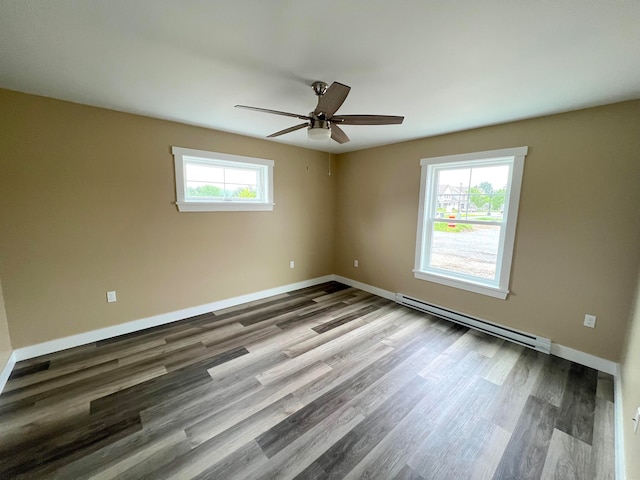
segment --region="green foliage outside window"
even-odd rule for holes
[[[474,229],[473,225],[456,223],[450,224],[455,226],[451,227],[449,225],[449,223],[439,222],[434,222],[434,230],[436,231],[454,233],[458,233],[468,231],[473,231]],[[451,220],[453,223],[456,220]]]
[[[257,192],[255,189],[248,187],[242,187],[244,188],[237,189],[233,194],[234,197],[241,198],[256,198],[257,196]]]
[[[224,196],[223,190],[218,187],[211,185],[203,185],[196,187],[187,186],[187,196],[192,197],[220,197]]]
[[[506,189],[504,188],[494,190],[493,186],[488,182],[484,182],[479,185],[469,188],[469,202],[476,206],[478,210],[487,210],[490,217],[491,215],[491,211],[500,211],[505,203]]]
[[[202,185],[197,187],[193,187],[191,186],[187,187],[187,197],[194,197],[221,198],[225,197],[240,198],[257,198],[257,192],[255,188],[247,187],[239,188],[233,191],[226,191],[214,185]]]

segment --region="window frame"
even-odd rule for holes
[[[174,157],[176,192],[176,204],[180,212],[242,211],[272,211],[274,206],[273,199],[273,173],[274,161],[265,159],[172,146],[172,153]],[[225,167],[236,167],[253,170],[259,172],[259,184],[263,191],[262,199],[257,200],[247,200],[227,199],[219,201],[188,199],[186,195],[186,183],[185,168],[188,163],[207,165],[213,165]]]
[[[505,300],[509,293],[509,286],[521,189],[525,158],[528,152],[528,146],[486,151],[427,158],[420,159],[421,178],[414,272],[415,278],[469,291]],[[511,168],[507,186],[508,194],[505,199],[496,264],[496,273],[495,280],[483,280],[479,278],[436,268],[423,267],[423,263],[429,259],[424,256],[429,254],[432,236],[430,226],[434,218],[427,216],[438,209],[433,209],[434,201],[436,206],[438,193],[437,172],[443,169],[479,167],[497,163],[509,164]],[[460,221],[456,218],[456,223],[474,224],[473,220]],[[475,223],[488,224],[493,222],[475,221]]]

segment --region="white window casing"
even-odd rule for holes
[[[273,171],[274,161],[265,159],[192,149],[173,146],[172,151],[174,158],[176,189],[176,204],[180,212],[243,211],[272,211],[274,206],[273,199]],[[188,193],[195,191],[193,184],[200,184],[220,193],[217,195],[197,195]],[[207,173],[207,169],[222,179],[208,180],[195,178],[198,171]],[[233,192],[234,187],[236,191],[243,189],[250,192],[250,196],[242,196]],[[240,177],[251,178],[251,180],[226,180],[233,175]]]
[[[416,278],[470,291],[506,300],[509,290],[509,284],[524,162],[529,147],[522,147],[421,159],[421,179],[414,273]],[[509,166],[509,171],[502,216],[499,221],[475,220],[469,214],[469,205],[472,194],[469,183],[466,195],[461,187],[458,192],[459,204],[467,208],[466,219],[461,215],[452,220],[442,217],[438,210],[439,185],[438,180],[440,172],[455,170],[475,169],[495,166]],[[431,263],[435,233],[435,224],[444,222],[474,226],[491,226],[499,228],[497,252],[495,262],[495,278],[484,278],[452,269],[434,267]],[[451,195],[447,192],[447,198],[456,198],[456,194]],[[448,233],[445,235],[464,235],[464,233]],[[453,249],[455,246],[454,237],[450,237]]]

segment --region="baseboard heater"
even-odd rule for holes
[[[532,349],[549,354],[551,349],[551,340],[549,339],[506,327],[448,309],[427,303],[423,301],[396,292],[395,301],[400,304],[465,326],[501,338],[505,339]]]

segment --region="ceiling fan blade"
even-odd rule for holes
[[[349,142],[349,138],[343,130],[333,123],[330,128],[331,128],[331,138],[338,143],[342,144],[348,142]]]
[[[319,115],[320,113],[324,113],[327,119],[330,119],[335,112],[340,108],[349,93],[351,87],[337,82],[333,82],[326,91],[324,95],[320,96],[318,102],[316,109],[314,110],[314,114]]]
[[[331,118],[331,122],[337,122],[342,124],[359,125],[376,125],[399,124],[403,124],[404,116],[371,115],[339,115]]]
[[[271,138],[286,134],[300,129],[303,128],[308,127],[309,124],[307,122],[279,131],[267,136],[267,138]]]
[[[235,105],[236,108],[240,108],[267,113],[290,117],[297,118],[305,120],[310,120],[310,117],[304,115],[300,115],[292,113],[285,112],[267,109],[242,105]]]

